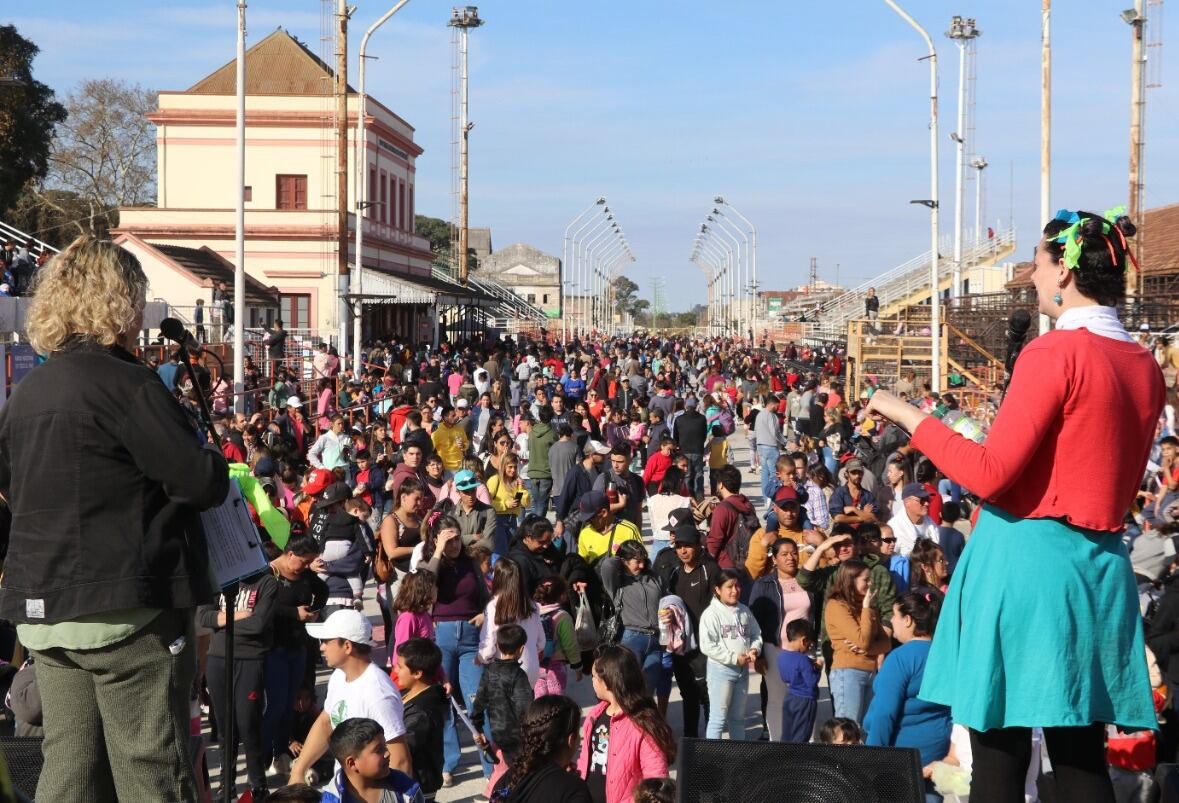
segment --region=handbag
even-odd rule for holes
[[[603,615],[603,620],[598,630],[598,648],[613,645],[620,641],[624,627],[622,622],[620,602],[620,590],[615,593],[611,601],[611,611]]]
[[[378,532],[375,540],[375,548],[372,563],[374,577],[380,583],[387,583],[396,578],[396,569],[393,561],[383,547],[383,543]],[[394,522],[398,529],[398,537],[400,534],[401,522],[392,514]]]
[[[579,590],[578,595],[578,604],[574,624],[574,633],[578,646],[584,651],[594,650],[598,643],[598,630],[595,624],[588,597],[585,590]]]

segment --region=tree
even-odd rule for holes
[[[30,41],[20,36],[14,25],[0,26],[0,212],[7,212],[30,181],[45,177],[49,163],[49,146],[57,127],[66,117],[66,109],[56,101],[53,90],[32,78],[32,62],[39,49]]]
[[[67,121],[59,128],[50,153],[50,171],[45,183],[47,187],[72,193],[86,204],[86,215],[73,220],[78,231],[99,235],[118,223],[118,207],[155,204],[156,195],[156,149],[154,127],[146,116],[156,108],[158,93],[138,85],[111,79],[89,79],[82,82],[66,99]],[[60,213],[66,213],[50,193],[41,192],[39,201]]]
[[[450,223],[441,219],[422,215],[415,215],[416,234],[428,238],[431,250],[437,260],[449,266],[451,261],[453,228]],[[479,261],[473,248],[468,248],[468,266],[471,271],[477,270],[479,266]]]
[[[636,304],[642,304],[649,307],[649,302],[637,300],[638,285],[626,276],[619,275],[612,282],[614,293],[616,313],[620,315],[630,314],[636,316]]]
[[[81,225],[90,219],[90,204],[73,192],[60,190],[37,190],[34,182],[30,182],[5,216],[5,222],[19,230],[26,232],[55,248],[63,248],[86,229]],[[94,235],[101,238],[108,236],[108,230],[104,218],[94,218]]]

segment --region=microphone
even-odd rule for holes
[[[1006,355],[1004,366],[1008,378],[1007,385],[1009,387],[1014,366],[1024,344],[1031,321],[1030,314],[1024,309],[1016,309],[1010,316],[1006,333]],[[1002,394],[1005,399],[1007,386]]]
[[[168,317],[161,320],[159,327],[161,334],[168,339],[193,352],[199,352],[204,349],[178,319]]]

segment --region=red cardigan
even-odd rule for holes
[[[1080,528],[1117,533],[1141,482],[1166,392],[1161,371],[1150,353],[1135,343],[1118,341],[1079,329],[1050,331],[1029,343],[1018,358],[1009,391],[984,445],[976,444],[929,417],[913,432],[912,445],[930,458],[947,476],[1008,513],[1025,518],[1061,518]]]

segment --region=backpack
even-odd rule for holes
[[[724,547],[725,554],[728,556],[734,567],[740,569],[744,567],[749,550],[749,545],[753,535],[761,526],[760,522],[755,512],[743,513],[737,510],[735,505],[729,505],[737,515],[735,526]],[[727,500],[721,503],[727,505]]]
[[[730,409],[726,408],[720,411],[716,423],[721,426],[724,435],[731,435],[735,430],[735,424],[733,414]]]
[[[556,645],[556,624],[555,620],[561,610],[560,608],[540,616],[543,631],[546,638],[544,650],[540,663],[542,667],[547,667],[555,651]]]

